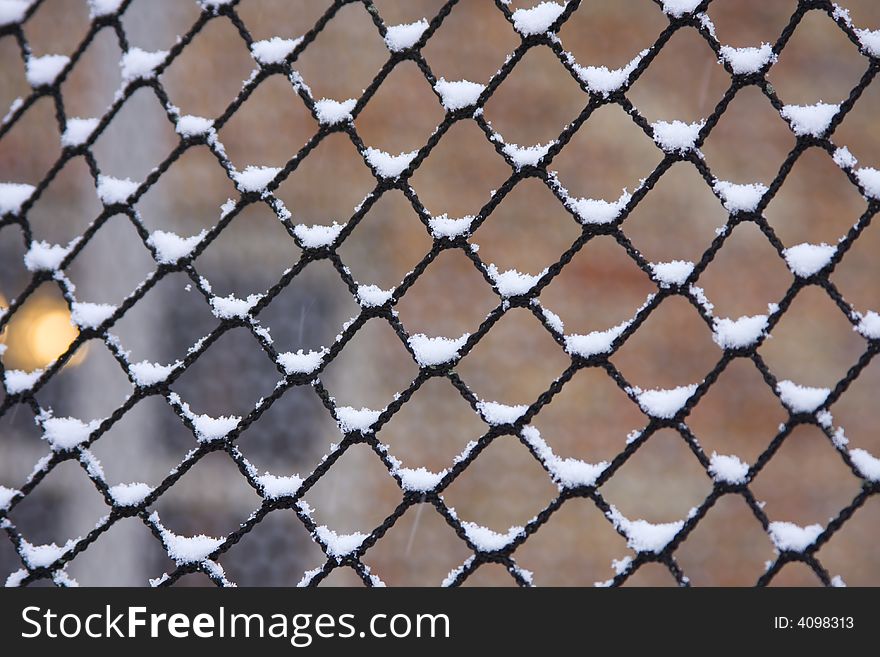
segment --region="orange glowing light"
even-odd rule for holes
[[[46,295],[36,295],[25,303],[13,317],[0,338],[7,348],[2,358],[7,368],[29,371],[44,368],[64,354],[78,334],[77,328],[71,323],[69,310],[63,300]],[[66,366],[74,366],[79,364],[86,358],[87,346],[83,345],[68,361]],[[5,298],[0,295],[0,306],[4,307],[8,305]]]

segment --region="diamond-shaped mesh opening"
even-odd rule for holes
[[[367,534],[382,523],[400,502],[400,490],[386,470],[377,455],[366,445],[353,445],[335,460],[332,466],[306,494],[304,498],[315,510],[313,517],[316,524],[327,527],[338,535],[357,533]]]
[[[437,77],[444,77],[448,80],[469,80],[481,83],[487,82],[503,64],[510,52],[517,47],[519,40],[502,14],[487,3],[464,2],[456,4],[435,34],[421,51]],[[416,16],[406,22],[420,18]]]
[[[648,330],[636,331],[613,356],[613,361],[632,384],[645,388],[673,388],[698,382],[711,370],[718,360],[718,349],[698,312],[681,296],[665,298],[642,325]]]
[[[536,584],[543,586],[591,586],[610,577],[613,572],[609,566],[614,561],[628,554],[625,542],[591,500],[575,498],[566,502],[554,513],[540,531],[531,537],[517,549],[514,555],[519,566],[536,574]]]
[[[412,185],[420,200],[433,216],[446,215],[451,218],[458,218],[469,215],[476,215],[491,199],[490,191],[498,188],[510,177],[510,168],[497,153],[480,128],[475,122],[466,120],[453,124],[412,177]]]
[[[212,536],[223,536],[237,529],[259,505],[260,499],[257,493],[240,474],[234,461],[224,451],[214,451],[203,456],[189,469],[151,506],[159,515],[164,526],[175,534],[189,536],[202,533]],[[214,491],[210,483],[213,479],[227,482],[222,491]]]
[[[682,30],[673,35],[646,71],[633,86],[628,96],[649,121],[677,119],[688,122],[698,121],[708,116],[729,86],[729,80],[726,75],[716,64],[704,39],[695,30]]]
[[[154,487],[161,483],[195,445],[192,433],[181,421],[167,401],[161,395],[153,395],[143,399],[136,404],[89,448],[102,464],[108,485],[139,483],[144,483]]]
[[[759,350],[768,366],[778,378],[792,380],[803,385],[831,387],[842,378],[864,349],[864,342],[854,330],[846,317],[822,289],[815,286],[810,286],[802,290],[791,304],[790,308],[771,332],[772,339],[765,341]],[[819,341],[824,347],[811,356],[812,363],[806,364],[803,359]]]
[[[33,14],[24,29],[25,36],[33,54],[38,56],[57,53],[69,55],[76,47],[89,26],[89,15],[88,6],[84,3],[77,3],[75,7],[65,10],[60,6],[65,4],[65,0],[44,0]],[[58,20],[59,11],[64,11],[66,17],[63,22]]]
[[[259,84],[246,100],[223,126],[219,134],[230,160],[240,169],[252,164],[277,167],[284,166],[291,156],[316,133],[318,125],[288,79],[282,75],[274,75]],[[268,119],[273,129],[267,132],[262,129]]]
[[[353,278],[361,284],[374,285],[386,290],[394,288],[422,261],[431,249],[432,241],[408,199],[400,191],[390,190],[382,195],[358,221],[351,234],[337,251],[341,259],[350,270]],[[379,249],[389,251],[387,258],[377,259],[375,255]]]
[[[404,61],[397,65],[386,78],[354,123],[360,136],[367,144],[391,153],[408,152],[421,147],[444,117],[444,111],[431,87],[415,62]],[[387,122],[387,116],[398,117],[392,122]]]
[[[248,413],[262,397],[268,396],[274,388],[275,382],[281,377],[252,334],[246,328],[233,328],[220,336],[173,384],[173,389],[184,401],[192,406],[192,411],[199,414],[206,414],[216,417],[229,414],[240,415]],[[232,370],[236,373],[234,377],[221,375]]]
[[[742,184],[760,182],[767,185],[775,178],[787,156],[795,144],[795,137],[761,90],[753,85],[739,89],[707,137],[701,150],[713,173],[720,179]]]
[[[687,163],[676,163],[660,179],[650,193],[651,202],[637,207],[625,221],[625,231],[635,247],[651,262],[667,262],[677,260],[697,262],[716,237],[716,231],[723,226],[727,218],[727,213],[694,167]]]
[[[557,137],[564,127],[576,117],[586,103],[578,85],[549,48],[535,48],[527,52],[485,105],[484,116],[506,141],[525,146],[544,143]]]
[[[857,49],[828,16],[817,12],[808,12],[798,24],[794,33],[768,76],[775,89],[788,103],[807,104],[823,101],[837,103],[845,99],[866,68],[864,60],[859,54]]]
[[[789,521],[805,527],[813,523],[824,525],[850,503],[860,490],[860,482],[835,452],[832,443],[816,426],[799,426],[786,438],[774,456],[762,470],[750,486],[756,497],[766,504],[763,509],[771,520]]]
[[[247,79],[255,65],[246,46],[232,23],[223,17],[207,23],[191,42],[169,66],[163,78],[163,84],[172,103],[180,108],[183,114],[213,118],[221,114],[241,90],[241,81]],[[224,71],[223,76],[217,76],[216,71]]]
[[[531,274],[539,274],[568,250],[580,234],[578,225],[558,202],[552,192],[538,179],[526,179],[517,184],[473,235],[471,243],[479,245],[479,256],[485,262],[494,264],[502,271],[512,269]]]
[[[567,145],[553,161],[553,168],[559,171],[559,179],[572,196],[615,202],[620,198],[623,188],[631,192],[638,186],[641,179],[645,179],[662,158],[653,142],[621,107],[609,103],[594,110],[589,119],[576,131]]]
[[[509,311],[493,326],[493,330],[463,359],[457,370],[476,395],[482,399],[498,401],[507,404],[532,403],[569,364],[553,339],[534,316],[527,309],[514,309]]]
[[[787,246],[793,246],[805,242],[818,244],[823,242],[834,244],[855,223],[865,210],[865,203],[858,190],[853,187],[828,154],[818,149],[809,149],[799,157],[778,193],[767,207],[766,217],[781,241]],[[821,186],[824,193],[810,204],[805,197],[807,189]]]
[[[644,427],[646,423],[643,413],[617,385],[604,369],[596,367],[578,371],[556,396],[552,403],[543,408],[531,423],[540,430],[542,437],[559,457],[571,457],[591,463],[609,462],[626,447],[628,436]]]
[[[783,260],[756,224],[743,222],[732,229],[712,262],[700,276],[698,284],[714,305],[714,312],[717,317],[728,318],[766,314],[768,304],[777,302],[783,298],[791,283],[791,274]]]
[[[82,467],[74,460],[67,460],[56,465],[39,483],[9,514],[10,519],[29,543],[35,546],[54,543],[62,546],[69,537],[83,536],[88,533],[108,510],[101,495],[95,488]],[[62,500],[67,496],[75,496],[78,501],[77,513],[60,514],[59,522],[47,522],[47,517],[55,513],[55,509],[63,505]]]
[[[573,54],[578,62],[600,65],[613,69],[624,67],[642,50],[650,47],[668,24],[662,13],[657,12],[651,0],[631,0],[626,4],[618,3],[608,6],[590,2],[584,3],[560,29],[559,34],[566,49]]]
[[[423,467],[432,472],[439,472],[451,466],[455,458],[462,453],[470,442],[478,440],[486,431],[486,427],[451,382],[444,378],[438,377],[426,380],[422,385],[381,430],[380,440],[389,447],[389,453],[403,462],[404,466],[411,468]]]
[[[4,137],[4,156],[0,162],[0,167],[4,180],[25,183],[42,179],[60,154],[60,133],[54,113],[55,109],[50,98],[44,97],[36,100],[30,111],[24,113],[19,121],[7,126],[8,133]]]
[[[512,436],[504,436],[495,440],[479,454],[479,458],[442,493],[444,500],[462,520],[486,527],[503,534],[511,527],[522,526],[548,505],[557,492],[538,462],[533,458],[527,449]],[[514,488],[509,485],[514,481],[518,482]]]
[[[437,581],[442,581],[448,573],[464,562],[471,553],[440,514],[430,504],[417,504],[408,509],[369,552],[369,565],[374,572],[389,572],[393,575],[384,580],[388,586],[435,586]],[[394,567],[398,563],[405,564],[403,568]]]
[[[874,540],[873,531],[880,519],[880,506],[875,499],[869,499],[862,508],[856,511],[851,521],[844,525],[832,541],[825,545],[817,552],[817,556],[832,575],[840,575],[844,582],[864,582],[864,586],[877,586],[880,581],[878,577],[877,552],[871,548]],[[863,559],[861,555],[865,549],[867,558]]]
[[[151,89],[145,88],[137,91],[122,107],[112,122],[95,142],[93,152],[103,173],[114,178],[129,179],[139,183],[157,166],[165,159],[177,141],[172,125],[168,122],[162,104]]]
[[[293,10],[287,2],[129,2],[91,19],[86,4],[41,0],[0,27],[0,388],[0,522],[4,527],[0,566],[21,584],[268,584],[629,585],[874,583],[870,533],[878,487],[874,413],[878,324],[872,221],[877,210],[875,7],[862,0],[847,2],[851,13],[827,3],[710,1],[697,16],[672,3],[569,3],[556,20],[536,2],[312,2]],[[213,562],[170,560],[175,538],[214,537]]]
[[[627,517],[633,519],[639,518],[655,523],[673,521],[686,516],[690,509],[700,504],[711,489],[711,482],[704,469],[680,435],[670,428],[649,435],[643,443],[600,489],[601,495]]]
[[[101,214],[103,207],[94,190],[94,181],[85,158],[75,157],[67,162],[34,204],[29,216],[34,239],[43,240],[57,244],[66,244],[83,233],[94,220]]]
[[[719,41],[737,48],[754,46],[764,42],[773,43],[786,26],[797,7],[797,0],[780,0],[770,3],[759,0],[713,0],[711,7],[711,15]]]
[[[136,288],[155,268],[155,262],[143,244],[137,231],[128,217],[123,214],[117,214],[106,220],[94,234],[78,255],[65,270],[71,281],[76,287],[79,299],[95,303],[118,304]]]
[[[880,362],[874,360],[866,367],[838,401],[830,408],[833,415],[833,430],[836,434],[838,430],[848,441],[847,446],[851,449],[864,449],[873,455],[880,451],[880,434],[876,430],[877,412],[871,405],[869,400],[873,398],[880,383]]]
[[[111,104],[121,85],[121,72],[118,63],[122,55],[117,36],[111,28],[104,28],[99,31],[83,53],[78,65],[73,67],[61,85],[66,110],[68,117],[80,117],[84,118],[101,116]],[[84,31],[76,35],[79,40],[84,35]],[[135,1],[134,6],[140,4]]]
[[[751,586],[758,579],[774,556],[773,546],[751,508],[740,495],[726,495],[717,500],[704,518],[675,553],[676,559],[695,586]]]
[[[765,382],[760,372],[750,360],[738,359],[728,364],[715,383],[688,416],[687,422],[706,454],[734,455],[750,465],[766,450],[778,432],[780,424],[787,418],[787,413],[772,389]]]

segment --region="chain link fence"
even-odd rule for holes
[[[161,548],[150,583],[166,587],[197,573],[219,586],[235,585],[223,566],[235,557],[262,565],[261,584],[284,583],[278,569],[298,570],[293,584],[318,585],[345,571],[369,586],[383,585],[383,573],[370,558],[403,517],[435,513],[468,555],[435,584],[460,586],[481,570],[498,566],[521,587],[543,582],[517,559],[565,509],[584,501],[621,540],[606,585],[619,586],[657,565],[682,587],[691,583],[677,556],[717,504],[738,497],[774,554],[751,582],[767,586],[792,563],[804,566],[825,586],[844,583],[822,563],[821,553],[880,491],[879,445],[851,443],[834,416],[835,407],[873,361],[880,345],[880,315],[849,303],[833,278],[880,208],[880,171],[860,163],[835,135],[872,86],[880,64],[880,32],[856,23],[847,10],[824,0],[802,0],[771,42],[732,48],[718,39],[710,0],[661,0],[637,11],[653,11],[665,24],[650,44],[620,68],[593,65],[567,50],[559,33],[589,2],[544,2],[516,7],[500,0],[483,8],[503,19],[515,46],[484,84],[436,75],[424,52],[464,3],[449,0],[424,19],[391,26],[371,0],[336,0],[297,38],[255,39],[237,0],[199,0],[195,22],[165,51],[132,46],[124,20],[132,0],[90,0],[88,29],[68,55],[32,53],[27,27],[48,4],[38,0],[0,0],[0,41],[15,45],[2,66],[24,70],[31,91],[13,102],[0,127],[0,153],[42,101],[50,101],[62,150],[43,176],[0,183],[0,230],[23,244],[4,251],[4,269],[28,273],[21,289],[9,289],[2,316],[2,403],[0,522],[15,563],[6,585],[76,584],[70,569],[119,524],[137,522],[147,529],[118,548],[133,555],[121,570],[146,558],[142,542]],[[724,209],[724,221],[695,260],[650,261],[630,239],[628,222],[672,168],[689,166]],[[632,190],[610,199],[581,197],[569,191],[553,166],[592,119],[608,107],[616,107],[651,142],[659,162]],[[583,249],[604,239],[616,243],[654,288],[623,322],[608,321],[596,305],[597,330],[569,331],[544,294]],[[805,425],[821,432],[827,447],[820,458],[840,462],[854,491],[826,522],[800,525],[767,512],[752,484]],[[828,297],[857,343],[857,356],[832,386],[813,386],[778,376],[760,350],[798,299],[814,290]],[[533,316],[565,363],[529,403],[505,404],[477,393],[465,371],[469,355],[517,311]],[[555,493],[533,517],[506,530],[482,525],[453,508],[446,491],[503,440],[537,463]],[[548,52],[579,89],[580,110],[552,140],[532,145],[513,144],[485,115],[484,108],[527,57]],[[859,196],[861,212],[835,243],[784,241],[766,212],[801,159],[818,152],[831,161]],[[537,426],[541,415],[584,370],[612,384],[644,423],[620,437],[608,458],[587,460],[562,453]],[[787,104],[767,78],[804,21],[818,15],[858,51],[863,73],[841,103]],[[686,448],[680,458],[697,462],[707,486],[696,505],[680,519],[656,523],[623,513],[607,492],[624,466],[668,432]],[[719,179],[704,155],[703,146],[740,93],[758,90],[796,140],[767,183]],[[534,182],[551,194],[574,233],[546,267],[527,273],[495,264],[473,238],[515,191]],[[429,212],[411,181],[449,133],[470,123],[506,166],[504,178],[474,214],[456,217]],[[695,35],[711,49],[706,58],[726,73],[723,94],[701,121],[648,120],[630,98],[668,44],[679,34]],[[702,378],[667,387],[639,387],[614,360],[676,298],[693,308],[717,355]],[[744,365],[759,375],[748,385],[768,389],[785,416],[752,457],[705,448],[690,419],[727,370]],[[207,30],[222,22],[246,47],[256,67],[221,113],[210,118],[183,113],[163,85],[167,72]],[[280,166],[236,166],[219,134],[259,89],[282,80],[317,126]],[[358,97],[346,100],[322,98],[298,66],[317,40],[351,5],[361,9],[386,49],[385,60]],[[764,313],[721,317],[702,286],[707,270],[745,226],[756,228],[789,279]],[[343,222],[302,223],[298,197],[281,198],[284,183],[333,137],[348,140],[371,173],[369,192]],[[382,408],[361,408],[338,401],[323,379],[351,342],[377,322],[391,329],[417,370]],[[492,292],[490,309],[470,331],[453,335],[409,329],[399,310],[437,260],[456,253]],[[414,212],[428,246],[389,288],[358,280],[346,262],[346,246],[375,205],[397,192]],[[172,178],[188,151],[208,148],[210,165],[236,188],[209,226],[187,235],[153,228],[139,205],[153,188]],[[365,143],[357,121],[399,66],[414,65],[431,89],[442,118],[415,151],[389,152]],[[138,91],[153,95],[175,134],[176,146],[138,180],[110,175],[93,152],[103,133],[111,132]],[[406,463],[384,439],[395,417],[437,381],[448,383],[483,429],[434,471],[417,459],[434,416],[426,412],[412,424]],[[66,477],[89,482],[102,498],[104,515],[79,537],[41,543],[17,519],[55,472],[72,465]],[[368,449],[354,471],[381,464],[382,474],[396,485],[393,502],[345,491],[337,505],[381,514],[369,530],[343,533],[306,500],[343,457],[359,447]],[[260,223],[237,233],[227,256],[211,264],[210,247],[253,207],[267,207],[284,231],[268,238],[296,254],[261,291],[237,296],[223,282],[244,258],[261,263]],[[100,200],[96,215],[71,240],[50,243],[33,224],[34,208],[73,160],[87,164],[84,191]],[[188,296],[163,298],[156,313],[189,339],[189,347],[167,361],[137,360],[117,330],[167,280],[184,280]],[[234,466],[200,482],[203,497],[219,497],[243,481],[259,502],[234,530],[207,536],[210,514],[161,503],[194,476],[199,462],[219,458]],[[116,304],[90,302],[70,274],[121,216],[138,237],[137,254],[109,241],[102,285],[120,285],[148,252],[147,275]],[[93,118],[73,117],[67,85],[81,67],[105,65],[88,60],[89,46],[107,34],[119,45],[119,86],[106,110]],[[120,441],[118,462],[146,462],[168,446],[183,426],[187,435],[175,443],[184,457],[151,483],[114,480],[102,467],[101,443]],[[296,297],[314,310],[294,317],[284,295],[323,263],[356,303],[355,316],[338,326],[321,283]],[[246,539],[283,516],[304,528],[321,557],[312,564],[291,556],[306,545]],[[95,419],[68,414],[49,390],[63,378],[74,378],[65,395],[113,404]],[[45,503],[38,525],[62,527],[71,482]],[[280,118],[269,112],[236,139],[271,144]],[[308,472],[272,470],[287,451],[323,453]],[[444,309],[466,284],[455,278],[420,302]],[[412,247],[388,242],[368,249],[367,260],[392,260]],[[269,433],[279,435],[260,464],[248,459],[248,444]],[[299,341],[288,352],[279,347],[271,329],[297,324]],[[244,355],[257,346],[263,369],[257,379],[243,381]],[[516,505],[518,480],[502,467],[479,475],[499,479]],[[315,443],[320,414],[338,425],[336,443]],[[219,359],[188,395],[185,376],[209,358]],[[238,401],[259,389],[261,397],[241,410],[223,407],[227,387]],[[327,171],[332,196],[347,193],[346,170]],[[588,422],[575,429],[572,441],[588,444],[602,427]],[[508,339],[508,357],[544,359],[535,352]],[[149,142],[153,127],[129,120],[125,129]],[[624,284],[610,277],[591,281],[613,296]],[[26,137],[11,149],[40,149],[42,138]],[[145,433],[144,445],[128,448],[124,435]],[[348,387],[368,386],[355,373],[342,373]],[[101,370],[91,365],[97,349],[111,357]],[[170,195],[198,194],[199,178]],[[229,76],[219,55],[210,77]],[[107,389],[108,367],[125,380]],[[189,513],[193,532],[174,532]],[[166,187],[156,207],[171,213]],[[532,244],[507,255],[527,260]],[[42,447],[45,453],[31,466],[24,458]],[[18,437],[32,417],[37,434]],[[138,428],[113,432],[135,415]],[[43,293],[47,287],[61,294],[54,306]],[[22,356],[26,343],[46,361]],[[736,252],[748,269],[753,251]],[[411,538],[400,560],[414,559]],[[155,331],[141,318],[140,338]],[[382,117],[393,133],[399,116]],[[598,169],[615,167],[614,151]],[[811,349],[831,349],[831,336]],[[109,391],[130,390],[117,403]],[[358,54],[361,43],[337,45]],[[666,495],[649,487],[637,496]],[[272,408],[286,410],[269,424]],[[283,524],[275,538],[297,528]],[[863,272],[861,286],[877,285]],[[117,146],[117,163],[130,156]],[[725,538],[708,550],[722,553]],[[788,486],[776,477],[767,486]]]

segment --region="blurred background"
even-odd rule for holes
[[[750,487],[772,520],[825,524],[853,499],[861,486],[817,428],[799,427]],[[611,237],[590,241],[539,298],[564,321],[566,334],[605,329],[631,317],[656,287]],[[777,377],[832,388],[865,350],[865,343],[821,288],[804,289],[759,351]],[[461,518],[501,531],[525,523],[557,496],[556,487],[520,442],[508,436],[494,442],[443,494]],[[480,399],[529,404],[567,367],[568,359],[529,312],[510,311],[456,369]],[[597,463],[623,450],[627,434],[648,422],[636,405],[599,369],[582,370],[533,421],[557,454]],[[618,105],[598,109],[552,164],[573,196],[615,200],[652,171],[663,155]],[[624,224],[626,234],[649,261],[698,260],[727,214],[691,164],[674,165]],[[681,519],[710,493],[712,482],[677,432],[656,433],[599,492],[629,518],[661,523]],[[588,585],[613,577],[611,562],[632,552],[590,501],[571,500],[513,555],[540,585]],[[558,259],[580,233],[576,224],[542,183],[528,179],[516,187],[471,238],[484,261],[534,274]],[[690,304],[675,296],[666,300],[611,360],[634,386],[667,388],[700,381],[721,356],[706,327]],[[484,115],[508,142],[526,145],[553,140],[588,100],[548,48],[532,48],[485,106]],[[813,149],[802,156],[765,214],[785,246],[836,241],[860,217],[867,205],[826,153]],[[754,461],[773,438],[786,412],[750,362],[737,360],[729,367],[687,420],[704,449]],[[869,65],[824,12],[809,12],[768,76],[785,104],[841,103]],[[218,295],[259,293],[273,285],[300,254],[268,207],[255,203],[237,217],[194,263]],[[410,181],[431,214],[474,215],[511,173],[474,122],[455,123]],[[627,95],[649,121],[708,117],[730,80],[695,30],[677,32]],[[446,379],[433,379],[420,389],[378,436],[406,466],[440,470],[487,429]],[[726,496],[674,554],[693,584],[753,585],[773,556],[773,546],[740,496]],[[757,89],[747,88],[738,94],[702,148],[709,167],[721,180],[769,183],[795,142],[790,130]],[[184,114],[219,117],[256,65],[229,19],[209,22],[161,77],[168,95]],[[240,437],[239,446],[262,473],[307,475],[341,435],[312,389],[293,388]],[[218,134],[235,166],[283,166],[318,127],[283,75],[263,82]],[[197,413],[241,415],[272,390],[279,376],[251,336],[240,328],[227,334],[171,386]],[[143,400],[93,446],[111,484],[136,481],[157,485],[196,442],[160,396]],[[222,536],[234,530],[261,502],[224,452],[206,456],[155,504],[164,524],[176,534]],[[172,363],[217,322],[183,273],[166,277],[112,328],[134,360]],[[460,251],[442,253],[396,308],[409,333],[454,336],[473,331],[499,300]],[[326,139],[277,190],[298,224],[345,222],[376,181],[344,133]],[[295,64],[317,98],[357,98],[389,56],[363,4],[343,8]],[[406,198],[394,190],[377,202],[338,251],[358,282],[390,289],[427,254],[432,242]],[[762,313],[786,292],[793,277],[756,226],[740,225],[699,281],[720,318]],[[206,146],[190,148],[136,205],[147,228],[193,235],[217,222],[221,203],[238,194]],[[401,490],[366,445],[351,448],[306,496],[317,522],[342,533],[373,530],[400,502]],[[280,351],[327,346],[358,307],[328,262],[313,262],[260,316]],[[431,506],[412,507],[363,559],[388,585],[436,585],[468,556],[469,550]],[[486,83],[520,40],[490,0],[462,0],[422,51],[435,76]],[[419,370],[385,321],[372,319],[321,376],[339,405],[383,409]],[[654,41],[668,21],[651,0],[584,1],[559,36],[581,65],[623,66]],[[396,154],[421,147],[445,114],[428,84],[412,61],[396,67],[354,123],[365,144]],[[232,580],[241,585],[293,585],[325,559],[292,512],[278,510],[219,560]],[[75,461],[57,467],[9,516],[31,544],[58,542],[87,533],[109,509]],[[118,304],[156,266],[127,218],[111,217],[66,271],[81,301]],[[103,174],[141,181],[179,142],[153,91],[142,88],[126,103],[92,149]],[[102,342],[91,340],[36,396],[42,407],[86,421],[109,416],[134,389]],[[174,566],[139,519],[121,521],[67,567],[80,584],[143,584]],[[16,313],[3,334],[5,368],[31,371],[53,361],[77,335],[56,285],[47,283]],[[63,244],[82,233],[102,210],[84,159],[69,161],[28,214],[34,239]],[[58,158],[61,148],[52,99],[44,96],[0,141],[0,180],[36,184]],[[849,584],[880,585],[880,499],[874,496],[818,554],[821,563]],[[101,116],[120,86],[119,45],[112,29],[103,29],[61,87],[68,117]],[[720,42],[740,48],[777,40],[797,0],[715,0],[709,10]],[[168,50],[201,12],[195,0],[134,0],[121,20],[131,46]],[[45,0],[22,28],[35,55],[72,53],[89,28],[86,0]],[[0,484],[17,489],[48,449],[28,407],[20,403],[0,418]],[[309,29],[329,4],[322,0],[242,0],[237,12],[255,39],[298,37]],[[831,278],[857,311],[880,310],[880,226],[869,226]],[[880,362],[874,361],[831,410],[852,444],[880,455],[877,405]],[[866,166],[880,166],[880,83],[871,85],[833,136]],[[12,224],[0,230],[0,307],[29,283],[22,230]],[[17,42],[0,37],[0,112],[30,92]],[[433,17],[443,2],[374,0],[388,25]],[[880,6],[873,0],[846,0],[857,27],[880,28]],[[641,569],[627,584],[674,585],[666,569],[653,563]],[[786,585],[819,584],[807,567],[791,563],[773,582]],[[468,585],[513,585],[501,566],[480,567]],[[0,577],[21,566],[10,542],[1,540]],[[338,568],[326,584],[358,584],[355,572]],[[210,584],[204,575],[192,574],[181,583]]]

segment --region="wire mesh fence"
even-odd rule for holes
[[[1,369],[4,385],[0,417],[30,413],[48,452],[32,466],[18,461],[9,445],[7,463],[18,479],[0,487],[0,523],[18,561],[6,584],[76,583],[67,570],[119,523],[135,518],[170,559],[168,571],[153,574],[152,585],[171,585],[197,572],[221,587],[234,584],[221,564],[238,552],[255,553],[245,538],[282,514],[295,517],[321,552],[321,561],[299,571],[299,584],[316,586],[346,568],[368,586],[382,585],[383,572],[370,568],[370,555],[409,511],[436,513],[469,554],[441,582],[456,587],[487,566],[498,565],[519,585],[541,584],[543,573],[526,570],[517,557],[561,511],[580,500],[592,505],[623,542],[606,585],[622,585],[651,564],[661,565],[679,586],[691,583],[676,555],[721,500],[740,498],[776,553],[752,582],[766,586],[789,564],[802,563],[826,586],[843,583],[823,564],[820,553],[880,489],[880,460],[864,445],[853,446],[834,416],[835,406],[870,365],[880,346],[880,315],[849,303],[831,276],[866,232],[880,204],[880,172],[859,162],[835,134],[871,86],[880,65],[880,32],[858,26],[843,7],[821,0],[799,1],[774,41],[742,48],[724,45],[716,35],[710,0],[659,0],[648,8],[666,22],[651,44],[620,68],[591,65],[567,51],[558,33],[588,3],[542,3],[516,8],[500,0],[485,6],[502,18],[517,43],[485,84],[435,75],[424,52],[461,3],[451,0],[426,19],[390,26],[370,0],[333,1],[301,37],[255,40],[236,0],[200,0],[196,20],[168,50],[150,51],[131,45],[123,19],[131,0],[91,0],[88,29],[69,56],[33,54],[26,29],[43,1],[0,1],[0,40],[15,42],[17,53],[3,65],[21,67],[32,90],[13,104],[0,127],[0,144],[46,98],[52,103],[61,153],[38,180],[0,183],[0,230],[21,236],[28,282],[8,300],[0,325],[9,334]],[[856,490],[826,523],[801,525],[768,513],[752,487],[755,479],[804,425],[820,431],[828,448],[821,457],[842,463]],[[632,191],[613,199],[586,198],[570,193],[553,166],[570,143],[605,107],[617,107],[652,143],[659,161]],[[616,324],[596,312],[600,329],[572,332],[542,295],[588,244],[612,239],[655,288],[628,318]],[[556,488],[551,500],[526,522],[498,532],[456,512],[445,493],[493,444],[514,440]],[[826,295],[858,340],[857,356],[830,387],[817,387],[777,376],[760,350],[795,301],[814,289]],[[628,217],[653,201],[652,191],[675,166],[689,166],[724,209],[725,220],[696,260],[650,261],[630,239]],[[479,395],[462,372],[469,355],[511,313],[530,313],[564,358],[564,367],[526,404],[507,404]],[[551,55],[580,90],[580,110],[551,141],[525,146],[504,139],[483,110],[531,51]],[[558,453],[534,421],[586,369],[622,392],[645,424],[622,436],[609,458],[590,461]],[[860,196],[861,213],[836,242],[787,244],[765,212],[801,159],[816,151],[830,159]],[[665,432],[673,432],[710,485],[686,516],[668,523],[626,516],[605,494],[620,469]],[[507,199],[531,180],[549,191],[576,231],[549,265],[533,273],[499,267],[482,255],[473,237]],[[676,34],[696,34],[711,50],[709,60],[727,73],[724,92],[704,120],[649,120],[631,100],[631,92]],[[841,103],[787,104],[767,78],[803,21],[818,14],[859,52],[864,72]],[[669,387],[638,387],[613,358],[638,334],[650,331],[649,319],[676,297],[699,315],[702,332],[713,340],[716,357],[701,379]],[[738,95],[757,89],[796,140],[768,183],[724,181],[714,173],[701,149]],[[230,103],[214,118],[184,114],[163,86],[166,72],[203,31],[220,22],[230,25],[257,65]],[[455,217],[430,213],[411,181],[454,127],[473,124],[507,172],[475,214]],[[726,371],[744,363],[759,375],[750,385],[769,389],[785,417],[752,458],[706,449],[689,419]],[[297,68],[316,40],[349,5],[362,8],[386,48],[386,59],[358,97],[341,101],[320,97]],[[300,148],[286,154],[283,166],[236,166],[219,135],[259,89],[281,79],[317,124]],[[263,291],[239,296],[218,292],[222,272],[206,276],[201,265],[210,248],[252,205],[269,208],[296,256]],[[483,429],[442,467],[431,471],[416,457],[404,463],[384,440],[388,424],[436,380],[448,382]],[[491,308],[473,329],[460,335],[424,334],[406,326],[398,310],[433,264],[447,253],[459,253],[492,293]],[[720,317],[701,284],[708,269],[745,225],[755,227],[790,276],[782,294],[760,314]],[[210,227],[188,236],[150,228],[137,204],[155,187],[176,174],[175,164],[197,147],[209,149],[215,167],[237,190]],[[344,222],[300,223],[296,197],[286,202],[278,191],[328,139],[348,139],[371,172],[370,190]],[[371,321],[389,326],[418,370],[385,407],[345,406],[324,383],[324,374]],[[345,244],[374,207],[393,193],[402,194],[428,239],[427,252],[410,253],[414,265],[388,289],[359,281],[346,263]],[[111,483],[97,455],[103,441],[123,440],[112,431],[147,404],[158,399],[191,440],[181,461],[155,482]],[[226,476],[244,481],[260,502],[236,529],[218,536],[174,533],[168,515],[185,512],[160,505],[202,460],[219,456],[235,465]],[[366,144],[356,123],[392,73],[406,63],[414,65],[431,89],[443,117],[418,149],[394,154]],[[339,428],[337,442],[316,447],[324,454],[309,472],[291,475],[260,467],[247,458],[250,437],[267,430],[261,419],[299,393],[315,398]],[[306,495],[359,445],[396,485],[397,498],[370,530],[345,533],[319,520]],[[356,313],[319,346],[280,350],[273,336],[272,308],[321,262],[328,264],[356,304]],[[106,510],[93,529],[66,541],[39,543],[18,525],[15,512],[64,464],[74,464],[103,498]],[[95,144],[142,89],[153,95],[176,134],[176,146],[139,180],[108,175],[94,154]],[[170,362],[137,361],[115,330],[163,280],[185,276],[189,298],[161,306],[159,312],[188,324],[183,308],[196,307],[211,315],[210,328]],[[150,261],[148,274],[119,304],[93,303],[79,292],[69,273],[119,215],[133,228]],[[45,401],[44,391],[68,372],[97,340],[109,354],[132,391],[100,419],[69,416]],[[101,203],[96,216],[67,244],[47,242],[32,225],[33,209],[69,162],[84,160],[91,189]],[[267,367],[258,387],[266,392],[244,411],[203,412],[179,383],[205,357],[224,358],[213,376],[235,381],[242,362],[237,353],[257,346]],[[86,61],[89,45],[108,32],[119,44],[120,85],[107,110],[94,118],[74,118],[68,108],[66,83]],[[62,347],[40,366],[17,361],[13,332],[17,318],[38,312],[62,320],[51,332]],[[294,404],[277,430],[309,432],[309,415]],[[79,396],[104,394],[88,369],[77,381]],[[40,289],[56,287],[64,302],[40,312]],[[275,129],[270,115],[244,138],[247,142]],[[271,565],[284,557],[269,550],[265,583],[278,583]],[[572,439],[589,443],[599,428],[585,424]],[[380,260],[396,257],[378,244],[367,257]],[[235,248],[247,252],[248,232],[236,235]],[[125,252],[115,266],[122,270],[136,260]],[[231,334],[248,336],[238,347],[223,341]],[[816,352],[831,348],[830,337],[811,346]],[[595,281],[614,295],[617,280]],[[440,295],[462,294],[455,280]],[[443,307],[443,300],[432,297],[421,303]],[[511,258],[528,258],[529,244]],[[418,423],[411,437],[418,455]],[[349,185],[341,171],[335,187]],[[503,479],[513,493],[516,477]],[[122,459],[147,458],[132,451]]]

